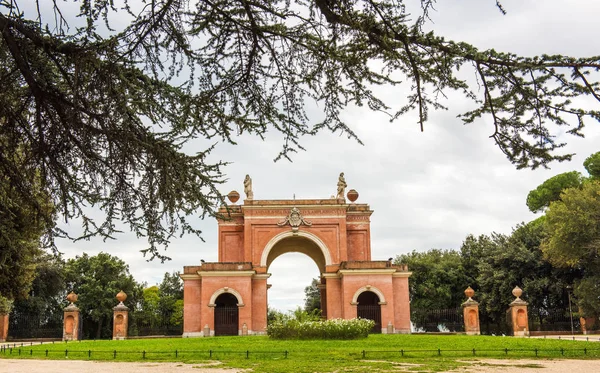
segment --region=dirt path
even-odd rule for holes
[[[180,373],[192,372],[197,373],[228,373],[243,372],[243,370],[228,369],[220,368],[218,362],[206,364],[158,363],[142,363],[104,362],[73,360],[68,361],[60,360],[32,360],[0,359],[0,372],[23,373],[62,373],[66,372],[91,373],[123,372],[132,373],[157,373],[161,372]],[[468,373],[519,373],[529,371],[533,373],[583,373],[600,372],[600,360],[501,360],[486,359],[466,362],[473,364],[469,367],[465,367],[453,372]]]
[[[482,372],[512,373],[530,372],[535,373],[587,373],[600,372],[600,360],[501,360],[487,359],[478,361],[468,361],[474,365],[459,372],[477,373]]]
[[[0,359],[0,372],[21,373],[63,373],[67,372],[88,373],[124,372],[129,373],[157,373],[161,372],[180,373],[192,372],[197,373],[229,373],[242,372],[242,370],[219,368],[220,363],[185,364],[181,363],[138,363],[116,362],[105,362],[74,360],[67,361],[63,360],[30,360],[8,359]]]

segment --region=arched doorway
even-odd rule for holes
[[[238,302],[236,297],[230,293],[223,293],[218,296],[215,301],[214,318],[214,330],[215,336],[227,336],[238,335],[239,325],[239,312],[237,304]]]
[[[369,291],[365,291],[360,294],[357,299],[357,317],[372,320],[376,323],[371,331],[373,333],[381,333],[381,307],[379,303],[380,301],[378,295],[373,292]]]

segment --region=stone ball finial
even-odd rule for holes
[[[77,301],[78,297],[79,296],[72,291],[67,295],[66,299],[72,304]]]
[[[359,196],[359,194],[356,190],[352,189],[350,189],[347,194],[347,199],[353,203],[356,201]]]
[[[475,292],[469,285],[464,292],[464,293],[469,300],[471,300],[475,293]]]
[[[235,204],[239,199],[240,198],[240,194],[236,191],[234,190],[228,193],[227,197],[231,203]]]
[[[123,291],[122,290],[116,295],[116,299],[122,304],[127,298],[127,294]]]
[[[518,299],[519,299],[523,292],[521,288],[517,286],[514,286],[516,287],[512,290],[512,294]]]

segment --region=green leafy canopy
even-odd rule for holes
[[[417,111],[419,126],[423,129],[430,110],[446,109],[438,98],[455,91],[472,101],[475,108],[459,116],[467,124],[488,116],[493,124],[492,139],[517,168],[546,166],[550,161],[571,159],[554,139],[556,129],[580,136],[586,117],[599,118],[598,111],[578,107],[574,98],[582,96],[600,101],[599,85],[590,74],[600,68],[600,56],[579,58],[557,55],[528,57],[492,50],[481,50],[465,42],[448,40],[424,29],[436,0],[414,0],[422,8],[422,14],[408,15],[404,0],[298,0],[155,0],[148,2],[101,0],[52,1],[0,0],[0,136],[7,139],[0,150],[0,170],[17,185],[21,185],[20,167],[4,155],[24,148],[28,167],[39,170],[43,184],[63,218],[83,221],[83,239],[97,234],[109,239],[116,230],[116,221],[125,221],[136,234],[149,240],[148,256],[168,259],[158,251],[177,233],[201,233],[188,221],[191,215],[215,215],[215,208],[223,199],[218,190],[224,163],[208,161],[211,145],[192,155],[181,148],[192,137],[234,143],[239,134],[248,133],[262,137],[270,130],[283,134],[283,147],[277,159],[302,149],[300,138],[323,130],[341,133],[360,141],[339,114],[349,105],[357,105],[388,114],[392,121],[411,111]],[[377,86],[403,88],[410,86],[404,103],[390,103],[378,94]],[[86,211],[89,206],[100,207],[106,215],[104,221],[91,220]],[[321,119],[309,118],[306,109],[316,102],[323,111]],[[457,71],[469,69],[479,78],[474,85],[460,76]],[[496,1],[500,12],[507,11]],[[28,194],[21,189],[25,203]]]

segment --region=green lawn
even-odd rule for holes
[[[119,341],[86,341],[18,347],[0,352],[2,358],[64,359],[66,354],[69,359],[132,361],[173,361],[189,363],[198,363],[219,360],[227,367],[249,368],[257,372],[333,372],[341,369],[345,372],[388,371],[399,363],[421,364],[413,369],[421,371],[440,371],[463,365],[458,360],[485,358],[536,358],[536,348],[538,358],[600,358],[600,342],[592,342],[546,339],[451,335],[370,335],[367,339],[347,341],[317,340],[304,341],[290,340],[272,340],[267,337],[234,337],[150,339]]]

